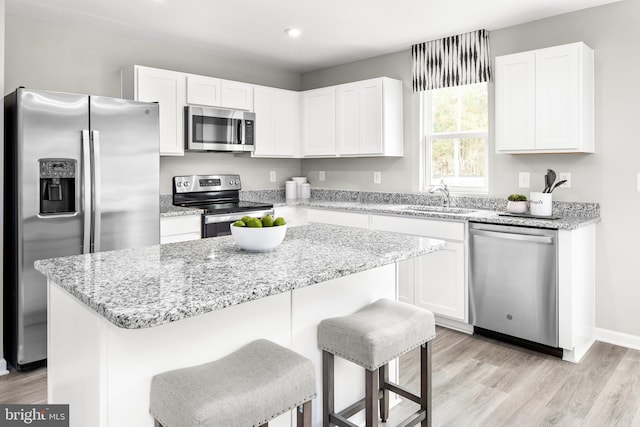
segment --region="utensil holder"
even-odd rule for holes
[[[529,204],[530,214],[536,216],[552,216],[552,193],[532,192],[530,194]]]

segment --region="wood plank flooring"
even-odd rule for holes
[[[579,365],[564,362],[559,359],[479,336],[472,336],[439,327],[433,345],[433,386],[434,426],[572,426],[640,426],[640,352],[597,342]],[[0,403],[46,403],[46,368],[19,374],[14,372],[0,378]],[[419,369],[417,349],[400,359],[400,383],[417,393]],[[392,409],[387,426],[393,427],[417,407],[413,402],[404,401]]]

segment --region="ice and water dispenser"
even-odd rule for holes
[[[40,198],[39,209],[41,215],[51,215],[72,214],[77,212],[76,201],[76,160],[70,159],[39,159],[39,165],[40,175],[39,179],[40,187],[39,199]]]

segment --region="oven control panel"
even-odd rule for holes
[[[212,191],[241,190],[241,185],[240,176],[230,174],[228,175],[200,175],[178,176],[173,177],[174,193],[180,193],[201,192]]]

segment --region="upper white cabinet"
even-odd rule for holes
[[[306,91],[302,93],[303,126],[303,137],[302,156],[336,156],[336,86]]]
[[[192,104],[216,107],[253,111],[254,106],[253,95],[253,85],[244,83],[203,76],[193,75],[187,75],[187,103]]]
[[[187,103],[192,104],[210,106],[219,106],[221,97],[221,80],[216,78],[194,75],[187,75]]]
[[[385,78],[378,78],[341,85],[337,86],[337,154],[341,156],[402,156],[403,152],[402,105],[402,81]]]
[[[581,42],[532,51],[496,57],[495,90],[496,125],[496,153],[594,153],[594,57],[593,50]]]
[[[184,108],[186,104],[186,77],[184,73],[139,66],[135,66],[123,71],[122,79],[123,85],[123,97],[140,101],[153,102],[159,102],[160,142],[160,155],[184,155]]]
[[[256,115],[256,132],[254,157],[299,157],[300,153],[301,128],[300,123],[301,96],[299,92],[262,86],[254,86],[254,111]]]

